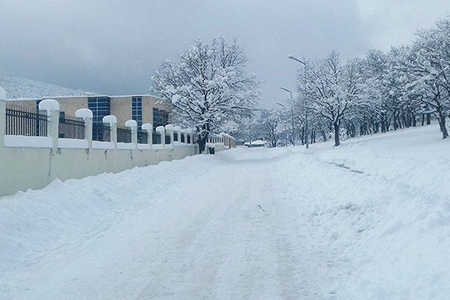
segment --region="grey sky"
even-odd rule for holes
[[[365,54],[370,49],[388,50],[392,46],[410,43],[417,29],[432,27],[436,21],[450,13],[450,1],[446,0],[290,0],[278,1],[256,0],[225,0],[217,1],[195,0],[147,0],[26,0],[22,1],[0,0],[0,73],[4,75],[22,77],[73,88],[108,94],[135,94],[148,93],[151,77],[164,59],[177,60],[178,54],[188,49],[197,38],[207,41],[222,34],[229,41],[235,36],[249,58],[248,71],[254,73],[265,82],[262,86],[264,107],[273,107],[275,102],[284,102],[289,95],[279,88],[283,86],[295,92],[296,62],[286,59],[289,54],[299,57],[318,58],[325,56],[334,48],[340,52],[343,59]]]

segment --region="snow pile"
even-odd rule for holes
[[[448,180],[450,165],[449,141],[441,140],[436,125],[349,140],[338,148],[328,144],[313,144],[308,151],[301,147],[265,149],[249,149],[244,147],[207,156],[197,156],[144,168],[138,168],[117,174],[105,174],[80,180],[56,181],[43,190],[26,192],[0,199],[0,299],[97,299],[204,298],[215,299],[447,299],[450,294],[450,255],[450,186]]]
[[[29,98],[35,98],[63,96],[79,96],[86,95],[87,92],[80,90],[74,90],[67,88],[51,84],[36,81],[32,80],[14,77],[9,77],[0,75],[0,86],[6,90],[8,99]]]

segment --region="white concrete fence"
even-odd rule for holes
[[[161,144],[152,144],[153,124],[142,124],[142,130],[147,132],[148,142],[142,144],[138,143],[137,135],[138,129],[135,120],[126,121],[125,126],[131,129],[131,143],[117,143],[117,118],[111,115],[103,118],[103,122],[111,128],[110,141],[92,141],[93,125],[93,113],[88,109],[81,109],[76,112],[76,118],[84,120],[85,139],[75,139],[59,138],[59,103],[54,100],[44,100],[40,102],[39,109],[46,112],[48,119],[47,136],[28,136],[6,135],[6,100],[5,91],[0,87],[0,196],[9,195],[19,191],[42,188],[56,179],[64,180],[74,178],[81,178],[106,172],[119,172],[127,169],[155,164],[160,162],[183,158],[198,153],[198,145],[194,143],[195,132],[190,129],[182,129],[178,126],[168,125],[155,128],[156,133],[161,135]],[[170,136],[170,143],[166,144],[165,135]]]

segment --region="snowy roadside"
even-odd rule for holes
[[[450,186],[448,174],[450,167],[450,141],[441,139],[436,127],[429,126],[403,130],[382,135],[376,135],[347,141],[339,147],[328,148],[324,145],[317,146],[310,154],[310,158],[323,164],[323,169],[306,164],[303,177],[312,190],[320,192],[322,198],[314,197],[316,201],[304,210],[303,214],[308,220],[305,225],[316,231],[315,237],[336,252],[337,256],[348,264],[347,276],[337,280],[337,299],[448,299],[450,276],[450,258],[447,253],[450,246]],[[323,173],[327,164],[336,170],[327,174]]]
[[[450,258],[447,254],[450,244],[450,193],[447,173],[450,168],[449,141],[443,141],[431,134],[437,129],[426,127],[349,140],[336,149],[329,144],[315,144],[307,153],[302,147],[270,149],[238,149],[213,156],[199,156],[143,168],[64,182],[55,182],[43,190],[31,191],[0,199],[0,299],[198,299],[418,299],[447,299],[450,294]]]

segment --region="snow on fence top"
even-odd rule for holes
[[[137,128],[137,122],[134,120],[129,120],[125,122],[125,125],[126,127]]]
[[[104,122],[102,123],[117,124],[117,120],[116,116],[112,115],[108,115],[104,117],[103,117],[102,121]]]
[[[52,99],[45,99],[47,100],[42,100],[39,104],[39,109],[47,111],[47,114],[50,114],[51,111],[58,111],[60,110],[60,106],[58,102],[56,100]]]
[[[80,118],[84,120],[91,118],[93,118],[93,114],[91,110],[87,108],[83,108],[76,111],[76,115],[75,113],[76,118]]]

